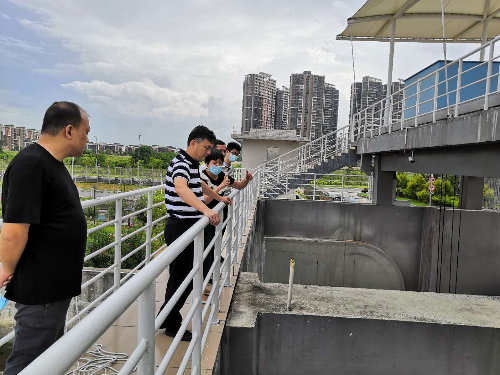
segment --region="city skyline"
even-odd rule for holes
[[[270,130],[292,130],[296,132],[297,137],[316,139],[329,132],[336,130],[338,126],[339,102],[339,91],[334,84],[325,82],[325,76],[314,74],[310,70],[302,73],[291,73],[289,86],[276,87],[276,81],[271,74],[265,72],[246,74],[243,84],[241,133],[248,133],[251,129]]]

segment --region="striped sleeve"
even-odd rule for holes
[[[189,167],[184,163],[177,163],[173,166],[172,175],[172,179],[174,180],[177,178],[184,178],[185,180],[189,182],[190,178]]]

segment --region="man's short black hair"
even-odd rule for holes
[[[215,148],[219,145],[224,145],[224,146],[226,145],[224,141],[217,139],[215,143],[214,144],[214,148]]]
[[[202,125],[198,125],[193,129],[189,135],[187,145],[189,146],[190,142],[193,140],[200,142],[207,140],[211,143],[214,144],[216,141],[216,137],[213,131]]]
[[[238,143],[234,142],[229,142],[226,147],[227,151],[231,152],[233,150],[238,150],[236,151],[241,152],[241,147]]]
[[[205,164],[207,165],[211,162],[209,161],[216,160],[214,161],[220,160],[222,163],[224,160],[224,155],[221,150],[215,149],[217,148],[212,148],[211,152],[210,153],[205,159]]]
[[[79,127],[82,122],[84,116],[88,116],[88,114],[75,103],[64,101],[59,102],[55,102],[49,107],[45,113],[42,125],[41,133],[44,133],[52,135],[56,135],[64,128],[68,125],[72,125],[77,128]]]

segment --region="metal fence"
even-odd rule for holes
[[[416,127],[424,123],[428,123],[470,112],[489,108],[500,104],[498,94],[500,90],[499,54],[495,54],[495,45],[500,40],[500,36],[459,58],[442,66],[382,100],[353,115],[352,124],[350,128],[350,140],[354,142],[360,139],[402,130],[407,127]],[[483,50],[488,60],[479,63],[467,61],[466,59]]]
[[[293,174],[288,174],[282,194],[283,196],[291,198],[294,196],[300,199],[333,201],[357,203],[360,202],[367,203],[371,203],[372,199],[372,184],[373,180],[372,176],[362,175],[328,174],[304,173],[299,175]]]
[[[163,236],[163,231],[153,236],[153,227],[164,224],[166,214],[153,220],[153,210],[164,205],[164,201],[153,203],[154,193],[165,189],[164,185],[82,202],[82,207],[86,209],[108,202],[115,202],[115,218],[87,230],[89,235],[110,226],[114,226],[114,241],[86,256],[87,261],[109,250],[114,251],[114,263],[84,284],[81,289],[87,288],[108,272],[114,272],[114,286],[67,322],[68,328],[77,323],[59,340],[24,370],[21,374],[62,374],[73,365],[102,334],[138,299],[138,309],[137,346],[119,373],[131,374],[137,365],[140,374],[163,374],[168,366],[189,323],[192,322],[193,338],[186,351],[178,372],[182,374],[191,358],[192,374],[200,374],[202,349],[208,337],[209,323],[202,331],[202,322],[208,315],[208,322],[216,325],[220,297],[224,287],[229,286],[232,267],[237,261],[237,252],[250,215],[258,197],[258,177],[243,190],[234,190],[230,195],[234,203],[228,211],[228,217],[223,219],[217,227],[214,239],[208,244],[204,244],[204,228],[210,223],[206,217],[201,219],[165,251],[166,245],[153,249],[152,244]],[[194,260],[192,270],[158,317],[155,318],[155,280],[182,251],[194,240]],[[180,329],[155,373],[155,333],[175,304],[191,282],[193,283],[193,303]],[[146,257],[126,276],[121,278],[121,266],[124,261],[144,248]],[[123,216],[122,202],[132,197],[147,197],[146,207]],[[145,225],[126,235],[122,235],[122,224],[131,217],[143,214],[147,217]],[[142,232],[146,232],[145,241],[131,252],[122,257],[122,243]],[[214,253],[214,261],[204,279],[203,275],[203,261],[212,249]],[[202,306],[202,294],[212,277],[212,288],[206,304]],[[14,337],[13,332],[0,340],[1,346]],[[220,202],[215,209],[222,217],[224,204]],[[220,262],[222,253],[225,257],[224,262]]]

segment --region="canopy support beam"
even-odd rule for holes
[[[390,107],[389,109],[390,103],[389,98],[392,94],[392,77],[393,73],[394,55],[395,39],[396,29],[396,25],[397,19],[393,19],[391,23],[391,36],[389,56],[388,78],[387,83],[387,91],[384,115],[384,125],[388,125],[391,120],[389,117],[390,111]]]
[[[490,4],[490,0],[485,0],[485,5],[483,17],[483,27],[482,40],[481,44],[484,45],[487,41],[488,20],[488,16]],[[485,49],[482,49],[480,53],[480,61],[484,61],[485,55]]]
[[[499,8],[488,16],[486,19],[487,20],[482,20],[473,25],[461,33],[452,40],[455,42],[464,36],[472,30],[484,23],[483,22],[492,20],[494,17],[500,13],[500,8]]]
[[[391,20],[388,20],[381,29],[380,29],[375,38],[377,39],[380,38],[387,28],[391,25],[391,21],[395,20],[412,7],[418,2],[421,0],[407,0],[403,5],[391,18]]]

